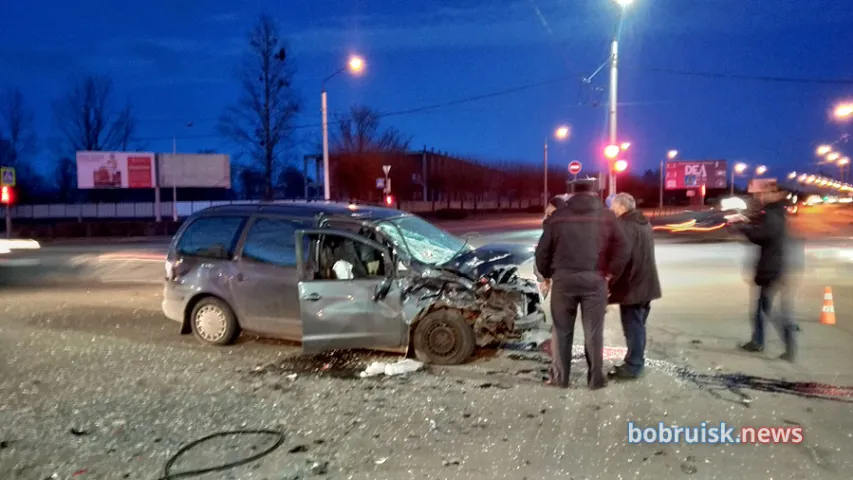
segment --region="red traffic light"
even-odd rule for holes
[[[389,194],[385,196],[385,204],[390,207],[394,205],[394,196]]]
[[[628,166],[628,162],[625,160],[617,160],[614,164],[614,170],[617,172],[623,172],[627,170]]]
[[[3,186],[0,189],[0,203],[7,205],[12,204],[14,200],[12,187],[8,186]]]
[[[605,157],[612,160],[616,158],[620,154],[621,150],[620,145],[610,144],[605,147],[604,152]]]

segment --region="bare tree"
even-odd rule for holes
[[[237,103],[227,108],[220,120],[219,131],[236,145],[243,149],[242,153],[250,157],[253,166],[259,164],[263,165],[264,185],[264,200],[272,200],[274,195],[273,182],[275,167],[281,162],[284,151],[291,146],[293,138],[293,121],[301,108],[292,87],[293,67],[287,56],[287,44],[281,36],[278,23],[270,16],[262,15],[249,34],[249,48],[240,70],[240,80],[243,92]]]
[[[136,128],[129,100],[121,107],[116,99],[112,80],[108,76],[89,75],[71,85],[63,97],[53,103],[54,120],[60,135],[56,153],[59,159],[56,169],[56,177],[60,195],[71,196],[76,180],[76,165],[74,157],[76,151],[127,150]]]
[[[340,120],[338,124],[338,131],[334,141],[333,150],[338,152],[357,153],[372,152],[407,151],[411,138],[406,138],[395,128],[391,127],[380,129],[381,113],[367,106],[354,106],[348,115]]]
[[[90,75],[72,85],[66,94],[53,104],[55,120],[62,138],[64,153],[69,154],[79,151],[125,150],[132,139],[136,127],[129,101],[121,107],[116,103],[112,80],[105,76]]]
[[[37,151],[37,142],[34,124],[34,114],[25,104],[22,92],[17,88],[8,88],[0,97],[0,143],[4,144],[0,152],[0,164],[18,168],[24,167],[24,162]]]

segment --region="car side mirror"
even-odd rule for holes
[[[374,293],[374,301],[378,302],[383,300],[387,297],[393,286],[394,278],[387,275],[377,286]]]

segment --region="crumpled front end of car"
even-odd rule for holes
[[[448,270],[430,269],[404,279],[403,297],[406,319],[412,324],[430,312],[442,308],[458,310],[473,328],[478,346],[484,346],[519,338],[524,331],[536,328],[546,322],[536,283],[518,276],[518,267],[498,267],[475,280]]]

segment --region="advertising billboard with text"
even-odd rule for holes
[[[77,185],[79,189],[112,189],[135,188],[155,188],[155,153],[141,152],[119,152],[81,151],[76,153],[77,173]]]
[[[228,155],[222,154],[159,154],[159,172],[160,186],[167,188],[171,187],[186,188],[231,188],[231,180],[230,159]]]
[[[665,188],[669,190],[678,190],[698,188],[704,185],[708,188],[726,188],[727,184],[727,162],[724,160],[710,160],[706,161],[685,161],[667,162],[665,170]]]

